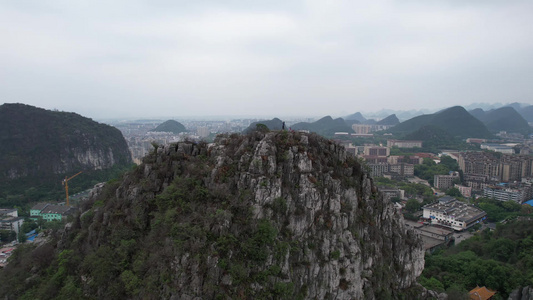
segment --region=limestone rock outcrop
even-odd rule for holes
[[[185,142],[158,148],[145,158],[144,162],[120,181],[108,184],[87,203],[62,239],[57,251],[76,258],[79,267],[65,271],[72,279],[67,282],[84,295],[91,295],[97,298],[190,299],[423,299],[430,294],[415,283],[424,266],[424,254],[420,238],[404,226],[403,217],[382,196],[364,168],[355,158],[348,156],[343,147],[316,135],[294,132],[279,131],[270,133],[253,132],[247,135],[220,135],[212,145]],[[65,285],[56,289],[60,294]]]

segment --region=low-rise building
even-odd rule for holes
[[[434,187],[441,190],[446,190],[450,188],[454,185],[454,181],[459,179],[460,177],[458,172],[450,172],[450,174],[448,175],[434,175]]]
[[[422,146],[422,141],[412,140],[387,140],[387,147],[393,147],[395,146],[399,148],[421,148]]]
[[[16,209],[1,209],[0,207],[0,218],[5,217],[18,217],[18,210]]]
[[[401,176],[410,177],[414,177],[414,165],[410,164],[402,163],[398,163],[400,164],[390,164],[389,167],[389,172],[398,174]]]
[[[467,229],[486,218],[486,213],[482,210],[459,201],[451,196],[446,196],[441,198],[435,203],[427,205],[423,207],[423,217],[432,223],[451,228],[457,231],[461,231]]]
[[[482,143],[480,146],[481,149],[484,149],[496,152],[507,154],[514,154],[514,148],[506,145]]]
[[[13,231],[17,233],[18,236],[18,234],[22,225],[24,221],[24,219],[20,217],[18,217],[18,210],[16,209],[0,209],[0,230],[4,230]]]
[[[41,216],[44,220],[49,221],[58,220],[62,220],[62,218],[67,216],[70,212],[71,207],[66,206],[54,205],[47,205],[41,212]]]
[[[455,184],[454,187],[458,189],[463,196],[464,197],[468,198],[472,196],[472,187]]]
[[[512,201],[516,202],[520,204],[529,199],[530,193],[527,187],[517,189],[509,188],[505,186],[495,185],[487,186],[483,189],[483,196],[489,198],[493,198],[500,201]]]
[[[47,203],[40,203],[33,206],[30,211],[30,217],[40,217],[47,221],[60,220],[68,215],[72,212],[72,207],[61,205],[55,205]]]
[[[383,187],[378,187],[379,191],[382,193],[384,198],[389,200],[396,197],[396,198],[403,199],[404,199],[404,195],[405,191],[400,189],[395,188]]]
[[[449,246],[454,243],[453,230],[448,229],[440,226],[436,226],[428,225],[412,221],[405,220],[406,227],[412,227],[416,233],[420,235],[423,243],[423,247],[426,252],[431,253],[438,249]]]
[[[41,216],[41,212],[45,207],[49,205],[48,203],[39,203],[35,205],[30,209],[30,217],[39,217]]]

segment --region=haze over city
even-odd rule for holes
[[[71,111],[93,118],[130,117],[236,115],[282,116],[287,115],[339,115],[362,111],[375,111],[385,108],[400,110],[415,109],[434,109],[476,103],[532,103],[533,41],[530,26],[533,15],[533,2],[526,1],[271,1],[267,3],[232,1],[136,1],[0,1],[0,37],[3,42],[0,48],[0,85],[2,103],[20,102],[48,109]]]

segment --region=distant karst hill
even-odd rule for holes
[[[519,111],[518,111],[523,118],[528,122],[533,122],[533,105],[532,105],[521,108]]]
[[[417,130],[405,136],[405,140],[420,140],[424,142],[424,147],[429,148],[433,147],[440,148],[444,147],[447,148],[454,148],[456,145],[461,143],[461,140],[452,136],[452,135],[443,129],[440,128],[433,125],[425,125]]]
[[[174,120],[168,120],[149,131],[156,132],[170,132],[174,134],[178,134],[183,132],[187,132],[187,130],[185,126],[179,122]]]
[[[2,104],[0,108],[0,198],[9,194],[24,191],[34,187],[55,186],[58,191],[62,191],[61,179],[83,170],[83,175],[78,176],[75,180],[79,183],[85,182],[90,185],[91,180],[101,181],[110,180],[105,175],[106,170],[121,166],[129,166],[132,162],[128,147],[124,138],[119,130],[111,126],[99,123],[74,113],[47,110],[23,104]]]
[[[396,114],[392,114],[381,120],[376,122],[376,125],[396,125],[400,123],[399,119],[397,118]]]
[[[274,118],[271,120],[264,120],[256,122],[251,123],[249,127],[243,131],[245,132],[243,133],[248,133],[256,129],[257,125],[258,124],[262,124],[266,126],[270,130],[281,130],[283,125],[283,121],[278,118]]]
[[[356,113],[349,115],[343,118],[344,120],[349,121],[355,120],[359,122],[364,124],[367,120],[360,112],[356,112]]]
[[[254,132],[247,135],[219,135],[213,144],[185,142],[164,146],[145,157],[142,164],[118,181],[109,183],[92,198],[83,203],[79,213],[62,234],[42,245],[29,244],[21,250],[0,273],[0,299],[377,299],[427,299],[428,293],[415,282],[424,267],[424,252],[420,237],[404,224],[403,218],[388,199],[384,198],[363,166],[342,147],[315,134],[286,131]]]
[[[494,109],[486,112],[481,109],[474,109],[469,113],[484,123],[488,129],[492,132],[496,133],[500,131],[515,132],[515,133],[528,134],[531,130],[530,126],[529,126],[527,121],[511,106]]]
[[[477,119],[465,110],[463,107],[455,106],[433,114],[424,115],[418,116],[403,122],[388,130],[390,133],[401,135],[407,135],[420,129],[421,127],[430,125],[442,129],[452,136],[458,138],[466,138],[470,137],[485,138],[490,138],[492,135],[481,121]]]
[[[341,118],[334,119],[330,116],[326,116],[312,123],[304,122],[297,123],[291,126],[292,129],[297,130],[307,130],[310,132],[315,132],[321,135],[328,137],[332,137],[335,132],[353,132],[350,126],[346,124],[346,122]]]

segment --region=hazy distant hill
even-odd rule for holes
[[[297,123],[291,126],[292,129],[297,130],[307,130],[311,132],[315,132],[321,135],[330,137],[334,135],[335,132],[353,132],[350,126],[347,125],[345,121],[341,118],[334,119],[330,116],[326,116],[317,121],[311,123],[303,122]]]
[[[345,120],[347,119],[344,120],[346,125],[351,128],[352,126],[352,125],[356,124],[360,124],[362,123],[357,120]]]
[[[83,171],[72,183],[76,188],[83,184],[87,188],[100,181],[106,181],[110,179],[103,173],[117,166],[127,166],[132,163],[130,152],[124,138],[119,130],[111,126],[99,123],[74,113],[51,111],[23,104],[5,104],[0,106],[0,198],[20,192],[26,193],[30,188],[39,188],[47,192],[51,189],[62,192],[61,178]],[[34,201],[43,195],[26,195],[31,199],[25,199]],[[97,181],[91,185],[92,179]]]
[[[516,132],[526,134],[530,132],[530,128],[526,120],[511,106],[507,106],[485,112],[481,109],[475,109],[469,113],[481,121],[482,121],[491,132],[497,132],[501,131]]]
[[[356,120],[363,124],[368,120],[359,112],[358,112],[356,113],[355,113],[345,117],[344,119],[347,120]]]
[[[410,140],[420,140],[424,141],[424,147],[444,147],[448,146],[455,145],[461,142],[460,139],[454,137],[449,133],[445,130],[433,125],[426,125],[413,132],[405,136],[405,139]]]
[[[406,135],[416,131],[424,126],[431,125],[439,128],[445,131],[454,137],[463,138],[473,137],[482,138],[487,138],[491,137],[491,134],[482,122],[474,117],[466,111],[463,107],[456,106],[441,111],[434,114],[424,115],[416,117],[401,123],[390,129],[387,131],[395,134]]]
[[[533,122],[533,105],[531,105],[523,108],[518,111],[523,118],[528,122]]]
[[[482,121],[482,123],[485,116],[485,112],[484,110],[480,108],[475,108],[477,109],[471,110],[470,109],[469,113],[476,118]]]
[[[175,134],[180,134],[178,133],[186,132],[187,130],[184,125],[174,120],[167,120],[150,131],[155,132],[171,132]]]
[[[278,118],[274,118],[271,120],[264,120],[256,122],[251,123],[251,125],[246,129],[243,131],[246,133],[250,132],[256,129],[256,125],[259,124],[263,124],[269,128],[271,130],[280,130],[282,129],[283,121]]]
[[[393,114],[375,123],[378,125],[396,125],[400,123],[400,122],[396,115],[394,114]]]

